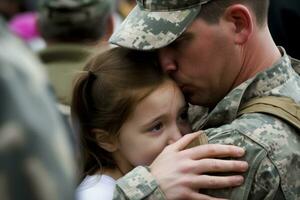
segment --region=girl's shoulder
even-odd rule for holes
[[[100,200],[98,199],[105,200],[110,200],[113,198],[113,194],[116,182],[112,177],[105,175],[93,175],[91,176],[87,176],[80,184],[76,190],[76,199],[79,200]]]

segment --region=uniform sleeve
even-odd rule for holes
[[[213,139],[208,142],[213,143],[220,143],[234,145],[239,146],[246,149],[246,154],[243,160],[245,160],[249,163],[249,167],[247,172],[243,174],[245,180],[243,185],[239,187],[227,189],[209,190],[201,191],[207,194],[216,197],[223,198],[227,198],[233,200],[245,200],[249,199],[254,200],[269,200],[274,199],[274,197],[278,195],[280,181],[280,177],[278,171],[274,165],[267,156],[267,152],[257,144],[250,139],[242,135],[239,131],[230,129],[224,130],[219,129],[215,132],[218,132]],[[224,175],[231,175],[229,174],[221,174]]]
[[[162,200],[166,199],[165,195],[163,193],[159,187],[159,186],[152,175],[151,174],[148,168],[146,167],[139,166],[134,169],[121,178],[117,181],[116,188],[114,192],[114,196],[113,200],[129,200],[146,199],[150,200],[154,199],[158,200]]]
[[[252,184],[250,192],[249,197],[248,199],[255,200],[259,200],[263,199],[267,200],[272,199],[285,199],[283,198],[278,198],[283,195],[280,189],[280,178],[276,168],[268,158],[266,158],[261,162],[256,174],[255,175]]]

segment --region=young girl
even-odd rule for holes
[[[83,200],[87,199],[91,200],[95,199],[112,200],[116,180],[138,165],[150,165],[154,159],[165,147],[191,131],[187,118],[187,105],[182,94],[176,84],[163,73],[157,63],[154,55],[136,52],[120,48],[113,48],[104,53],[98,55],[89,61],[75,83],[72,105],[72,116],[78,126],[82,155],[82,181],[77,190],[77,199]]]

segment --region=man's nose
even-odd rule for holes
[[[169,134],[168,145],[173,143],[180,139],[182,136],[182,135],[179,128],[176,126],[171,130],[170,130]]]
[[[159,50],[159,56],[160,64],[164,72],[169,73],[176,70],[176,64],[174,54],[171,48],[166,47]]]

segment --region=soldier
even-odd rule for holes
[[[267,19],[269,0],[181,0],[169,1],[137,0],[137,5],[126,19],[119,30],[109,39],[112,43],[129,48],[140,50],[158,50],[161,66],[178,84],[185,95],[186,99],[192,104],[209,107],[209,114],[203,126],[194,121],[194,131],[204,129],[209,138],[209,143],[235,144],[246,149],[247,154],[243,159],[249,162],[249,171],[244,174],[245,183],[242,187],[219,190],[201,190],[202,193],[209,194],[213,196],[231,199],[286,199],[291,200],[300,198],[299,182],[300,170],[300,137],[298,130],[281,120],[273,116],[259,113],[246,114],[238,116],[238,112],[242,105],[252,99],[271,95],[289,97],[299,104],[300,98],[300,79],[294,69],[299,68],[299,61],[290,58],[283,48],[276,46],[269,32]],[[133,171],[126,177],[119,180],[115,194],[115,199],[145,199],[154,197],[159,187],[155,184],[150,186],[145,177],[155,178],[166,195],[166,199],[210,199],[194,195],[200,189],[207,188],[212,182],[195,187],[195,183],[201,182],[206,176],[196,179],[195,169],[186,163],[182,155],[175,165],[169,162],[169,167],[158,163],[150,166],[151,174],[144,171]],[[137,185],[141,188],[150,188],[146,193],[141,190],[130,190]],[[176,152],[168,157],[177,156],[181,153]],[[200,118],[197,113],[190,113],[194,116]]]
[[[45,74],[39,61],[30,51],[21,41],[12,36],[7,30],[4,23],[0,18],[0,45],[4,50],[0,51],[0,91],[1,95],[0,134],[0,183],[1,199],[7,200],[12,199],[16,200],[27,199],[53,199],[70,200],[74,198],[75,178],[74,159],[66,130],[61,118],[55,106],[53,95],[49,92]]]
[[[63,105],[62,108],[68,108],[71,101],[71,92],[72,80],[75,73],[82,69],[87,58],[92,52],[97,50],[99,45],[101,42],[105,43],[112,33],[113,29],[112,7],[113,1],[109,0],[43,0],[40,5],[38,23],[41,36],[45,39],[48,46],[46,49],[40,51],[39,55],[42,61],[47,67],[46,69],[49,75],[50,80],[54,88],[54,90],[59,102]]]

